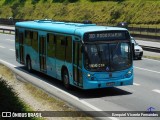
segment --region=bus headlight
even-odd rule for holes
[[[92,76],[88,73],[87,76],[89,78]]]
[[[133,70],[131,70],[133,69],[129,70],[125,76],[126,77],[128,78],[132,76]]]
[[[93,80],[94,80],[94,76],[92,74],[88,73],[87,72],[86,76],[88,79]]]

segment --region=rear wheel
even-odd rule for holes
[[[28,71],[31,72],[32,72],[32,70],[31,61],[29,57],[28,56],[26,62],[27,62],[26,66]]]
[[[70,89],[72,87],[70,85],[68,72],[69,71],[65,70],[64,69],[62,77],[63,83],[66,89]]]

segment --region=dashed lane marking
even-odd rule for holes
[[[156,89],[153,90],[151,90],[160,94],[160,90]]]
[[[14,42],[14,40],[10,39],[5,39],[8,41]]]
[[[147,58],[142,58],[149,61],[160,62],[160,60],[156,60]]]
[[[0,46],[0,48],[6,48],[4,46]]]
[[[133,85],[139,86],[141,85],[137,83],[133,83]]]
[[[10,49],[8,50],[15,51],[15,49],[14,49]]]
[[[160,72],[158,71],[151,70],[143,68],[137,67],[134,66],[134,68],[147,71],[160,74]]]

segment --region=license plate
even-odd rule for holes
[[[114,86],[115,84],[115,82],[110,82],[105,85],[109,86]]]
[[[135,55],[139,55],[140,53],[139,52],[135,52]]]

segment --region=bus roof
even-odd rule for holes
[[[20,27],[29,29],[40,30],[48,31],[58,33],[73,34],[78,36],[82,36],[85,34],[83,33],[90,32],[103,31],[107,31],[118,30],[116,31],[123,30],[128,30],[124,28],[113,27],[103,26],[98,26],[95,24],[90,24],[78,23],[64,22],[60,22],[49,20],[36,20],[34,21],[30,21],[18,22],[16,23],[16,27]]]

